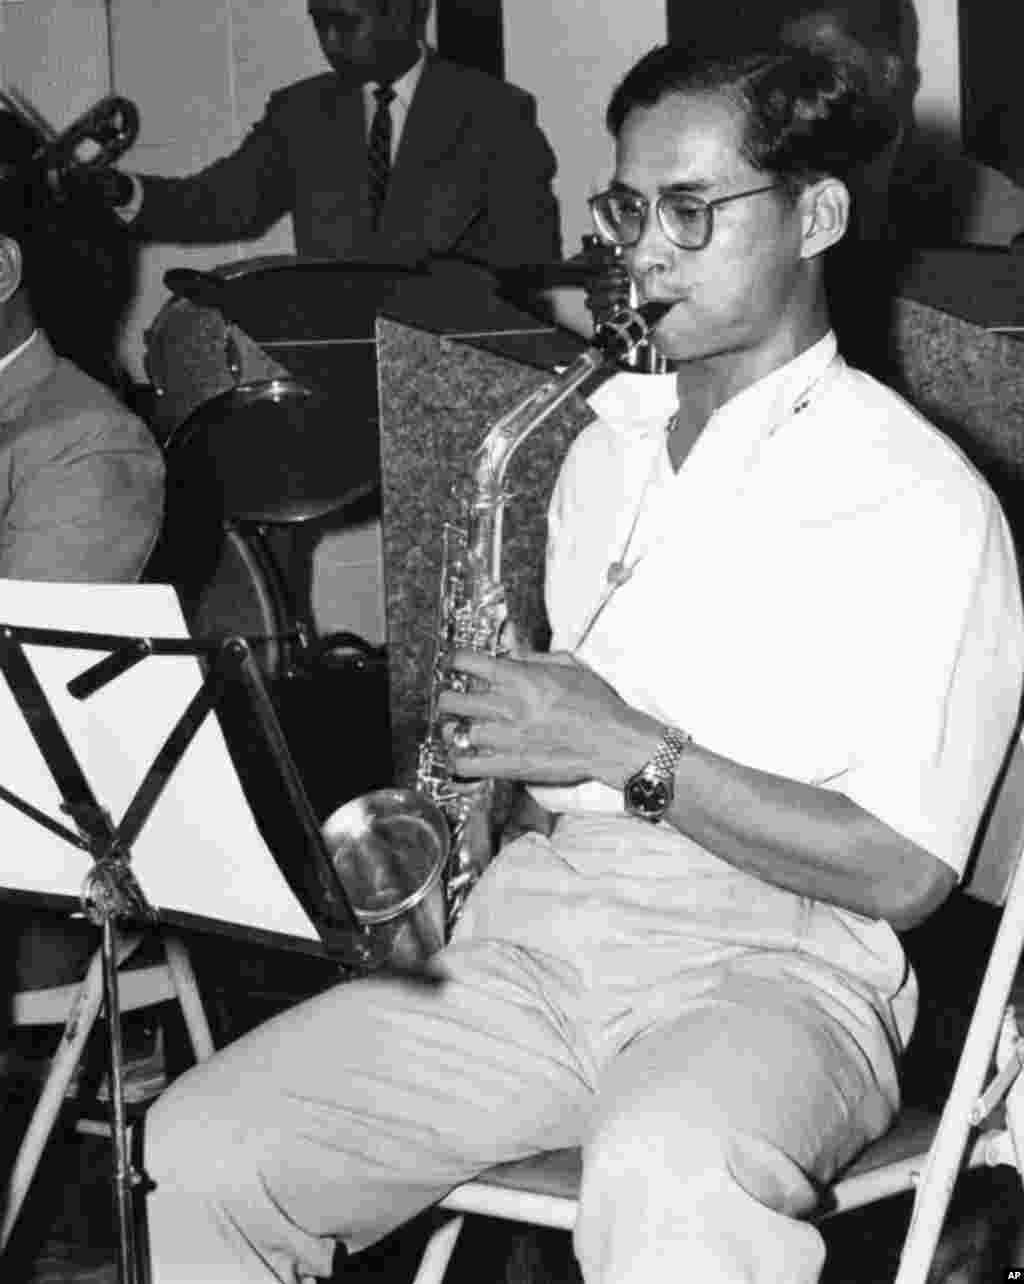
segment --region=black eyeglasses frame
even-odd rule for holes
[[[781,188],[783,184],[777,182],[710,200],[688,192],[664,192],[653,202],[659,226],[668,240],[678,248],[697,252],[706,248],[713,238],[714,228],[714,213],[718,207],[745,198]],[[664,204],[682,196],[702,211],[704,222],[704,231],[700,244],[690,244],[679,241],[669,229],[664,212]],[[617,195],[631,194],[624,190],[611,188],[589,197],[588,204],[594,225],[599,235],[605,242],[624,249],[632,248],[642,239],[650,212],[650,203],[647,198],[635,193],[630,193],[645,206],[639,231],[633,239],[623,240],[610,233],[611,222],[604,223],[596,211],[597,204]]]

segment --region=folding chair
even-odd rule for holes
[[[1024,1046],[1008,999],[1024,946],[1024,746],[1019,737],[1014,742],[964,890],[974,898],[1004,907],[949,1094],[940,1115],[921,1109],[904,1109],[887,1135],[867,1148],[825,1193],[815,1219],[821,1220],[916,1188],[914,1206],[895,1284],[925,1284],[958,1175],[967,1168],[1006,1163],[1020,1171],[1024,1148],[1024,1089],[1019,1078],[1024,1059]],[[453,1190],[439,1205],[456,1215],[438,1228],[427,1243],[414,1284],[438,1284],[443,1279],[467,1214],[474,1214],[570,1231],[577,1217],[581,1167],[578,1148],[544,1153],[494,1168]]]
[[[101,950],[96,951],[81,983],[17,992],[11,1000],[11,1025],[16,1027],[64,1024],[63,1034],[49,1067],[7,1181],[3,1219],[0,1229],[0,1254],[6,1249],[42,1156],[68,1094],[87,1041],[103,1006],[103,971]],[[214,1044],[186,946],[178,936],[160,934],[164,960],[144,967],[118,970],[120,1012],[134,1011],[173,1001],[179,1003],[196,1061],[212,1056]],[[142,942],[138,934],[118,938],[118,962],[123,964]]]

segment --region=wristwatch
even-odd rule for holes
[[[655,824],[660,822],[668,811],[674,796],[675,771],[683,752],[692,741],[691,735],[671,726],[665,726],[662,737],[651,759],[627,779],[623,788],[624,805],[627,813]]]

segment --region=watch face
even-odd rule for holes
[[[639,773],[628,781],[625,787],[625,799],[628,810],[640,816],[660,818],[666,811],[671,801],[671,791],[667,782]]]

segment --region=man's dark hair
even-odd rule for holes
[[[41,166],[34,161],[43,139],[14,112],[0,110],[0,233],[17,241],[22,251],[23,281],[37,321],[46,332],[56,351],[121,392],[125,378],[115,355],[121,321],[135,290],[137,247],[106,206],[85,188],[58,198],[48,186]]]
[[[631,69],[612,96],[605,119],[610,132],[617,136],[631,110],[653,106],[672,94],[719,93],[734,105],[742,120],[741,150],[746,160],[757,169],[777,176],[793,193],[825,174],[844,179],[888,145],[898,134],[899,118],[871,95],[863,70],[822,54],[784,48],[741,54],[715,54],[685,46],[663,45],[652,50]]]
[[[860,46],[862,59],[877,62],[884,62],[888,90],[900,99],[900,108],[906,116],[918,84],[919,25],[913,0],[719,0],[713,8],[695,16],[692,6],[683,4],[681,0],[669,0],[668,40],[675,45],[723,50],[735,44],[735,31],[743,30],[743,43],[749,48],[769,48],[776,44],[814,48],[840,53],[838,46],[853,42]],[[818,38],[808,42],[808,32],[818,32]]]

